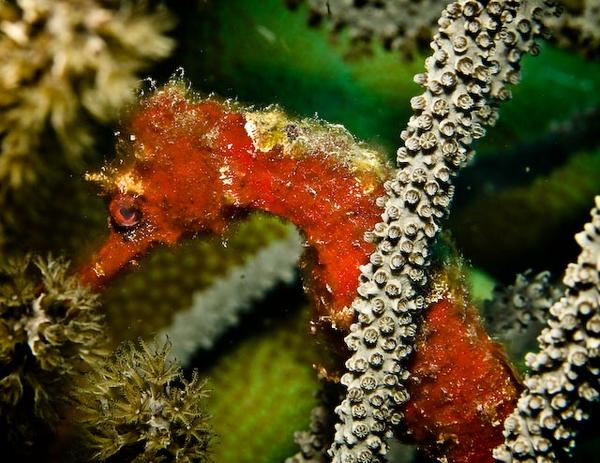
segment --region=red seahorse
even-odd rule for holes
[[[383,194],[383,183],[392,171],[378,154],[355,142],[343,128],[314,121],[288,119],[277,107],[255,112],[232,102],[196,98],[174,82],[147,97],[130,116],[130,121],[117,146],[121,154],[118,164],[89,177],[103,185],[110,198],[110,236],[88,265],[80,270],[83,281],[98,288],[156,243],[174,244],[183,236],[201,232],[220,233],[234,217],[252,210],[262,210],[289,220],[302,231],[308,247],[303,266],[305,284],[315,310],[315,325],[338,335],[337,340],[347,333],[355,317],[348,308],[355,296],[360,266],[367,262],[374,246],[362,238],[381,218],[375,199]],[[520,387],[498,346],[485,334],[473,309],[458,292],[438,283],[438,298],[432,303],[417,342],[411,366],[413,375],[409,388],[411,399],[404,410],[408,434],[434,456],[444,456],[451,462],[492,462],[491,450],[502,441],[501,424],[515,404]]]

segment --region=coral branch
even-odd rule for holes
[[[543,462],[560,461],[575,445],[574,439],[578,425],[588,417],[587,408],[592,401],[597,401],[600,396],[599,374],[600,320],[600,195],[596,200],[596,208],[592,210],[592,221],[584,226],[584,230],[575,236],[582,249],[576,264],[569,264],[563,281],[567,288],[562,298],[552,306],[547,324],[538,339],[541,352],[527,354],[526,360],[531,372],[525,380],[526,390],[519,400],[517,408],[505,422],[505,444],[494,450],[494,457],[501,462],[523,462],[534,461]]]
[[[451,0],[396,0],[390,1],[370,0],[359,2],[349,2],[345,0],[307,0],[312,15],[320,20],[324,18],[332,20],[330,26],[333,32],[348,28],[351,41],[354,45],[363,46],[368,44],[374,39],[382,43],[386,48],[399,51],[406,56],[411,56],[420,51],[424,50],[431,38],[435,23],[443,9]],[[297,2],[287,1],[293,5]]]
[[[387,50],[398,51],[405,57],[411,57],[416,53],[426,51],[426,47],[435,30],[436,22],[442,9],[452,2],[448,0],[364,0],[360,1],[342,0],[287,0],[288,6],[295,9],[299,3],[306,3],[309,9],[311,25],[320,25],[325,20],[334,37],[343,30],[347,30],[353,49],[359,53],[368,51],[373,41],[379,41]],[[560,2],[564,5],[564,14],[548,16],[542,20],[552,33],[552,41],[563,47],[594,57],[598,55],[600,48],[600,2],[596,0],[579,0],[575,1]]]
[[[520,359],[530,349],[535,345],[535,341],[548,317],[548,311],[553,304],[560,299],[563,289],[560,284],[556,284],[551,280],[549,272],[545,271],[535,275],[529,270],[521,274],[517,274],[514,284],[504,287],[498,286],[494,291],[494,296],[492,300],[485,303],[483,309],[487,327],[490,334],[502,341],[512,359]]]
[[[172,324],[162,331],[161,335],[171,339],[173,355],[185,366],[191,357],[199,349],[210,349],[223,333],[238,322],[239,317],[251,307],[253,303],[278,282],[291,282],[295,275],[295,270],[302,251],[301,238],[293,227],[288,227],[289,232],[286,238],[274,241],[260,250],[246,262],[234,268],[208,288],[195,294],[192,306],[187,310],[178,312]]]
[[[504,335],[508,332],[508,337],[516,331],[523,331],[532,321],[545,322],[547,317],[547,312],[554,302],[560,298],[561,288],[552,284],[549,272],[542,272],[535,275],[529,270],[521,274],[517,274],[514,284],[504,287],[497,287],[494,291],[494,299],[485,304],[485,312],[488,326],[491,332],[498,335]]]
[[[562,2],[565,6],[565,12],[559,17],[550,18],[545,21],[546,24],[552,31],[553,40],[560,46],[572,49],[589,56],[598,56],[600,49],[600,1],[596,0],[581,0],[572,2],[570,1]]]
[[[483,126],[495,123],[497,105],[511,96],[505,85],[518,83],[520,58],[523,53],[537,53],[537,48],[533,40],[544,30],[540,21],[543,11],[540,1],[479,2],[469,0],[452,3],[445,9],[439,22],[440,28],[432,43],[433,55],[425,61],[427,73],[415,76],[426,92],[412,99],[411,104],[415,112],[402,136],[405,145],[398,150],[399,169],[394,180],[386,182],[386,196],[379,200],[385,208],[383,219],[366,238],[377,243],[377,249],[371,256],[370,263],[362,268],[358,296],[352,305],[359,318],[345,341],[353,354],[346,364],[349,371],[341,380],[348,389],[347,396],[337,410],[340,419],[331,453],[335,463],[379,462],[387,450],[384,438],[390,434],[390,426],[400,423],[402,416],[395,409],[409,399],[404,383],[409,375],[405,365],[412,348],[421,312],[426,304],[422,295],[427,278],[425,273],[429,260],[430,246],[436,236],[453,194],[451,179],[468,160],[472,141],[484,134]],[[370,361],[374,355],[382,360],[373,366]]]

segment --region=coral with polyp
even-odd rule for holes
[[[336,34],[345,28],[349,28],[349,37],[354,45],[362,46],[370,44],[374,39],[380,41],[386,49],[397,51],[408,57],[412,56],[424,50],[430,39],[437,20],[442,9],[448,4],[449,0],[391,0],[386,1],[376,0],[355,1],[337,0],[306,0],[311,13],[311,22],[319,23],[323,20],[331,20],[331,31]],[[295,0],[286,1],[291,7],[295,7],[301,1]]]
[[[98,308],[98,296],[82,285],[77,277],[68,274],[68,263],[63,259],[43,258],[27,256],[2,262],[0,266],[0,409],[3,421],[10,423],[18,419],[27,420],[35,416],[51,423],[57,418],[59,405],[63,404],[66,397],[67,386],[79,376],[99,365],[104,354],[105,337],[103,333],[102,316]]]
[[[362,238],[381,220],[381,196],[392,171],[383,156],[355,141],[342,127],[315,120],[298,120],[286,116],[278,107],[255,111],[232,102],[197,98],[175,81],[146,98],[133,112],[118,144],[119,161],[88,177],[101,184],[109,202],[110,224],[108,240],[81,271],[82,280],[96,287],[105,284],[129,263],[147,252],[156,243],[173,244],[185,236],[204,232],[221,234],[232,220],[253,210],[262,210],[289,220],[302,231],[307,249],[302,265],[306,287],[315,311],[313,331],[327,334],[339,353],[338,368],[323,374],[334,380],[348,352],[340,341],[356,320],[352,305],[361,267],[368,263],[376,245]],[[437,401],[428,396],[408,404],[414,425],[412,431],[433,454],[445,455],[452,461],[490,461],[492,448],[502,442],[501,425],[520,389],[503,356],[480,328],[477,317],[465,317],[461,306],[442,294],[449,310],[441,310],[425,322],[429,329],[411,368],[418,372],[415,381],[435,384],[438,390],[460,388],[459,400],[453,405],[462,411],[453,415],[451,429],[435,425],[441,418]],[[378,386],[369,371],[383,374],[386,386],[393,389],[398,380],[396,371],[386,372],[382,365],[383,356],[396,350],[399,338],[415,334],[411,324],[398,326],[385,311],[385,303],[374,300],[372,325],[365,330],[365,348],[374,351],[363,359],[353,356],[351,368],[365,372],[360,388],[348,392],[351,399],[359,402],[351,406],[352,414],[360,417],[369,411],[359,403],[365,392],[371,392],[377,420],[399,424],[402,399],[394,410],[385,406],[376,391]],[[470,348],[449,350],[441,337],[430,333],[445,332],[452,327],[451,339],[462,340]],[[483,378],[506,387],[489,388],[494,394],[482,394],[478,386]],[[410,307],[400,304],[393,309],[398,317],[410,320]],[[443,351],[447,359],[442,369],[428,354]],[[481,359],[473,369],[473,358]]]
[[[494,451],[494,456],[498,462],[543,462],[564,461],[575,446],[575,436],[583,421],[589,418],[593,402],[597,402],[600,396],[600,388],[598,384],[600,343],[600,197],[596,197],[591,220],[575,238],[581,249],[576,263],[568,264],[563,281],[565,289],[562,297],[550,307],[546,325],[538,338],[539,352],[527,354],[525,358],[530,371],[525,379],[526,389],[519,399],[517,407],[504,423],[506,441]]]
[[[93,459],[97,461],[128,461],[133,463],[162,462],[198,463],[208,461],[208,450],[212,435],[207,414],[203,407],[209,391],[195,371],[190,381],[185,379],[178,364],[169,359],[170,342],[149,344],[140,341],[140,349],[130,343],[123,345],[105,364],[94,371],[87,378],[87,383],[77,391],[80,404],[78,420],[83,424],[86,441],[93,451]]]
[[[113,120],[122,106],[132,98],[132,92],[139,84],[137,72],[147,67],[151,62],[169,55],[174,46],[174,41],[163,34],[175,24],[165,8],[148,9],[145,1],[122,2],[111,0],[13,0],[0,2],[0,136],[0,199],[11,188],[17,188],[32,181],[50,157],[62,157],[72,166],[94,145],[92,121],[103,123]]]

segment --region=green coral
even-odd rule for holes
[[[0,416],[10,422],[18,417],[27,418],[34,415],[45,420],[54,420],[57,416],[57,403],[64,394],[68,382],[97,365],[104,354],[102,317],[98,311],[98,298],[86,288],[80,285],[77,278],[68,274],[68,262],[63,259],[27,257],[1,262],[0,268]]]
[[[195,371],[190,382],[185,379],[179,366],[168,358],[171,346],[168,342],[149,345],[140,340],[140,350],[131,343],[127,343],[101,368],[93,372],[78,393],[82,413],[81,418],[90,447],[94,450],[94,459],[101,461],[125,461],[133,463],[152,462],[178,462],[182,463],[203,462],[208,460],[208,448],[213,435],[209,426],[209,418],[204,409],[204,402],[208,394],[204,380],[203,382]]]
[[[177,312],[192,307],[195,292],[209,287],[233,268],[240,265],[270,243],[286,237],[289,229],[281,220],[262,214],[253,214],[248,219],[233,226],[221,238],[213,235],[187,240],[176,247],[165,247],[155,250],[146,258],[141,261],[139,269],[126,275],[107,290],[104,299],[108,325],[114,339],[118,341],[149,337],[171,324]]]
[[[314,393],[320,386],[313,364],[324,361],[322,350],[307,332],[310,314],[309,307],[289,313],[289,306],[287,310],[281,309],[278,318],[264,320],[265,326],[253,327],[252,334],[241,339],[227,355],[221,354],[214,365],[204,372],[210,378],[211,386],[216,392],[209,400],[208,407],[213,419],[215,433],[219,436],[219,445],[214,448],[214,460],[221,463],[281,462],[298,450],[294,442],[294,432],[308,427],[311,409],[316,405]]]
[[[450,228],[461,252],[476,265],[498,277],[509,281],[516,272],[525,270],[535,262],[537,266],[560,274],[566,258],[575,253],[574,245],[565,241],[564,237],[572,235],[578,228],[586,215],[590,200],[597,193],[600,182],[600,148],[591,151],[574,154],[562,165],[547,174],[537,177],[527,185],[513,187],[494,193],[489,193],[478,196],[463,209],[450,217]],[[548,254],[547,249],[554,249]]]

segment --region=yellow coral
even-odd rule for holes
[[[107,122],[117,116],[120,108],[134,96],[132,90],[140,84],[136,73],[145,68],[151,61],[168,56],[174,46],[174,41],[163,34],[173,26],[173,20],[164,8],[148,9],[145,1],[85,0],[14,0],[0,3],[0,160],[0,194],[34,180],[44,157],[55,151],[62,152],[67,161],[73,165],[93,143],[90,121]]]

